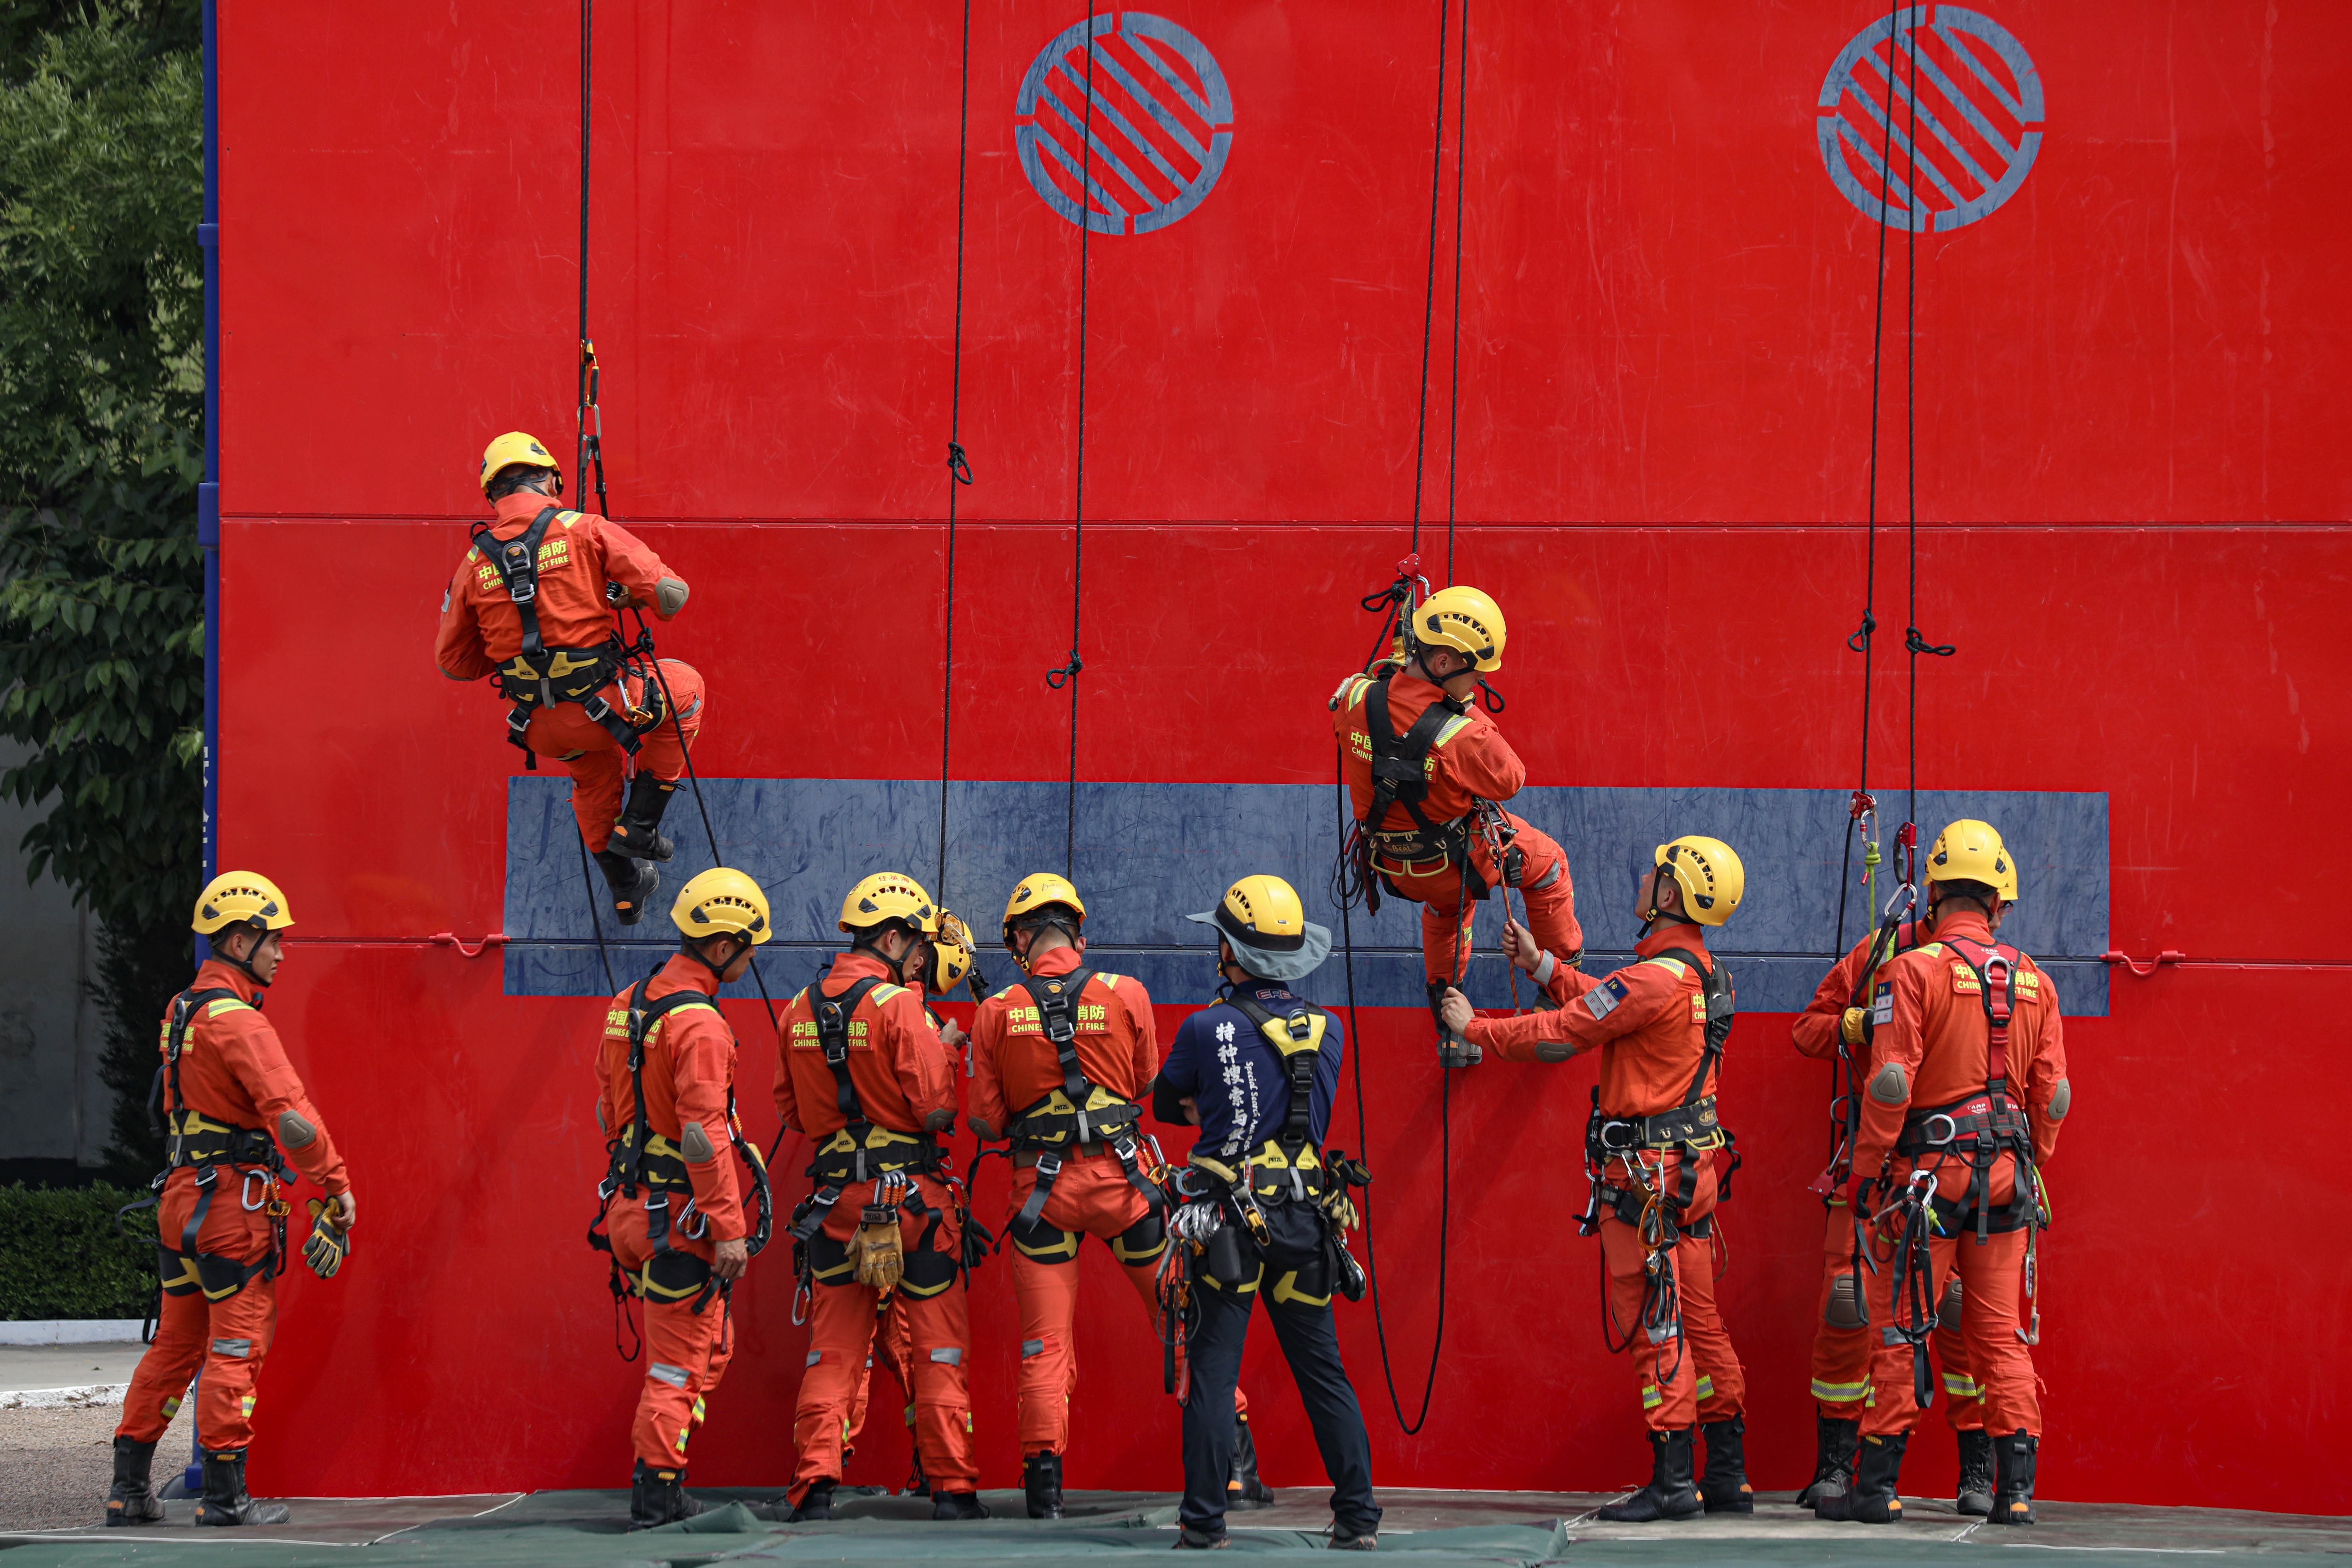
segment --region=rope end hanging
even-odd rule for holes
[[[1933,645],[1927,642],[1916,626],[1910,626],[1906,628],[1906,648],[1907,652],[1916,655],[1924,653],[1938,657],[1950,657],[1956,653],[1956,645]]]

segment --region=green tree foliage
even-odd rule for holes
[[[201,61],[187,46],[193,4],[67,7],[0,2],[0,41],[22,51],[0,63],[0,731],[36,748],[0,784],[17,802],[52,804],[25,838],[33,875],[51,870],[103,921],[100,999],[112,1019],[104,1075],[124,1098],[114,1119],[118,1156],[135,1166],[153,1152],[141,1107],[152,1065],[154,1020],[188,970],[186,914],[201,878],[203,557],[194,534],[203,407]]]
[[[116,1210],[144,1194],[103,1184],[68,1190],[30,1189],[22,1185],[0,1186],[0,1320],[138,1319],[155,1311],[157,1257],[153,1209],[136,1212],[118,1226]],[[59,1267],[61,1258],[73,1259],[71,1268]]]

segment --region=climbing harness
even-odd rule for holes
[[[714,1298],[731,1299],[731,1283],[719,1279],[707,1260],[672,1246],[672,1233],[697,1240],[708,1235],[708,1222],[696,1205],[684,1147],[650,1127],[643,1071],[653,1031],[673,1012],[696,1005],[719,1013],[714,999],[688,986],[649,1002],[650,974],[631,989],[625,1009],[634,1116],[608,1141],[608,1171],[597,1188],[600,1208],[586,1235],[589,1247],[611,1255],[609,1284],[619,1317],[628,1295],[668,1306],[692,1298],[692,1310],[699,1315]],[[743,1136],[731,1081],[725,1108],[728,1138],[750,1173],[751,1187],[746,1206],[753,1217],[745,1250],[754,1258],[766,1247],[772,1229],[772,1197],[765,1164],[757,1147]],[[635,1198],[644,1187],[649,1259],[635,1276],[624,1271],[605,1228],[615,1197]],[[675,1217],[670,1211],[674,1194],[686,1194]]]
[[[472,544],[499,578],[520,617],[523,636],[520,650],[495,672],[499,692],[512,705],[508,721],[508,740],[525,753],[527,769],[537,771],[537,756],[525,737],[535,710],[560,702],[576,702],[632,758],[640,750],[642,734],[658,725],[667,714],[659,710],[639,716],[616,710],[603,693],[616,683],[629,650],[616,633],[593,647],[549,647],[543,642],[537,609],[539,566],[544,540],[551,523],[571,529],[582,515],[550,505],[542,509],[520,534],[503,542],[492,537],[488,521],[474,526]]]
[[[164,1064],[158,1069],[149,1099],[151,1124],[159,1121],[167,1136],[167,1163],[150,1183],[151,1195],[117,1210],[118,1229],[130,1214],[159,1205],[173,1170],[194,1168],[197,1196],[176,1248],[157,1243],[160,1288],[163,1294],[183,1296],[201,1290],[207,1301],[222,1301],[240,1292],[253,1278],[274,1279],[285,1265],[289,1204],[280,1196],[280,1186],[296,1180],[268,1131],[212,1120],[185,1103],[179,1068],[187,1037],[200,1009],[210,1017],[226,1003],[233,1012],[252,1006],[230,988],[192,988],[175,996],[169,1012],[163,1049]],[[265,1214],[270,1224],[271,1246],[261,1257],[249,1262],[200,1250],[199,1238],[224,1168],[238,1171],[243,1180],[238,1201],[247,1211]]]
[[[1035,1226],[1067,1159],[1083,1151],[1108,1150],[1118,1161],[1127,1180],[1144,1195],[1153,1216],[1162,1214],[1166,1196],[1151,1178],[1158,1161],[1147,1161],[1144,1142],[1139,1134],[1139,1105],[1090,1081],[1081,1069],[1076,1046],[1079,1023],[1086,1021],[1083,995],[1089,983],[1097,978],[1115,989],[1118,977],[1083,967],[1055,976],[1023,975],[1015,984],[1028,995],[1044,1037],[1055,1051],[1063,1082],[1015,1115],[1007,1131],[1011,1152],[1034,1155],[1035,1184],[1010,1227],[1025,1230]],[[1007,1026],[1023,1021],[1017,1006],[1008,1014]]]

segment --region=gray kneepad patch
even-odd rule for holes
[[[318,1135],[317,1129],[296,1111],[289,1109],[279,1115],[278,1126],[279,1142],[288,1150],[305,1150],[315,1142]]]
[[[716,1157],[716,1152],[704,1124],[695,1121],[688,1121],[681,1131],[680,1146],[688,1163],[706,1163]]]
[[[1851,1329],[1865,1326],[1867,1321],[1863,1309],[1860,1281],[1853,1273],[1840,1276],[1832,1281],[1824,1313],[1825,1323],[1833,1328]]]
[[[1907,1078],[1901,1064],[1890,1062],[1883,1067],[1871,1081],[1870,1093],[1873,1099],[1883,1104],[1898,1105],[1905,1103],[1909,1096]]]
[[[656,592],[658,607],[665,616],[674,616],[686,605],[689,591],[687,583],[674,578],[663,578],[657,584]]]

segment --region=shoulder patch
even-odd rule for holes
[[[1596,1022],[1603,1019],[1627,998],[1628,986],[1621,976],[1612,976],[1586,994],[1582,1000],[1589,1014]]]
[[[1891,1025],[1894,1009],[1891,981],[1882,981],[1876,985],[1871,1016],[1874,1026]]]

